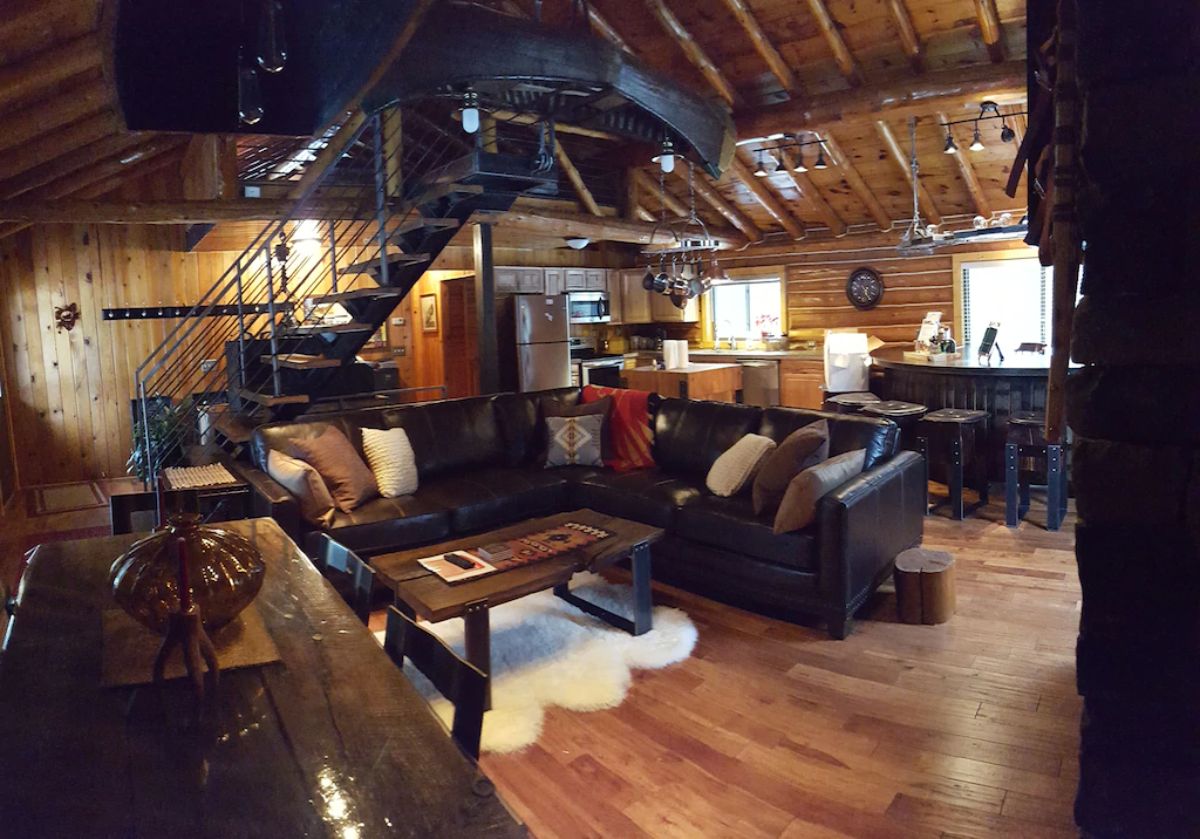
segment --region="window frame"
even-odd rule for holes
[[[977,263],[996,262],[1017,259],[1027,260],[1039,258],[1037,249],[1025,246],[997,251],[968,251],[952,254],[952,271],[953,279],[952,290],[954,307],[952,329],[955,338],[963,347],[968,346],[964,299],[964,282],[963,269],[965,265]],[[1043,268],[1043,276],[1047,282],[1051,281],[1046,274],[1047,269]],[[1046,313],[1047,318],[1051,315]]]
[[[777,270],[759,268],[749,269],[731,269],[726,272],[731,280],[715,284],[713,289],[734,286],[769,283],[777,283],[779,287],[780,305],[780,334],[785,337],[789,334],[789,323],[787,301],[787,282],[785,269],[781,267]],[[706,310],[702,323],[706,334],[705,339],[710,343],[715,342],[716,330],[715,294],[705,294]],[[757,340],[758,336],[752,335],[743,340]]]

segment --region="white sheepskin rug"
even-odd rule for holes
[[[575,711],[590,711],[616,707],[624,700],[631,682],[631,669],[660,669],[683,660],[691,654],[698,632],[689,617],[678,609],[659,606],[653,610],[653,629],[637,638],[592,617],[545,591],[493,608],[490,613],[492,669],[492,709],[484,715],[481,751],[501,753],[516,751],[535,743],[541,731],[545,706],[554,705]],[[611,584],[594,574],[576,574],[571,591],[618,614],[632,615],[632,587]],[[405,673],[449,727],[454,708],[406,661]],[[462,655],[464,648],[463,621],[453,620],[426,625]],[[383,632],[376,634],[382,644]]]

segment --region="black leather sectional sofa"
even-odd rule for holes
[[[813,411],[674,399],[658,401],[652,420],[655,468],[625,473],[590,467],[541,468],[543,430],[539,407],[542,397],[574,404],[580,390],[566,388],[539,393],[498,395],[357,411],[262,426],[253,433],[251,466],[242,470],[255,489],[256,514],[273,516],[297,539],[311,526],[301,520],[296,499],[264,473],[269,449],[286,450],[289,439],[315,435],[332,423],[361,448],[361,428],[405,427],[417,460],[421,483],[416,495],[395,499],[378,498],[350,513],[337,512],[329,533],[365,556],[425,544],[582,506],[660,526],[668,533],[653,549],[654,578],[736,605],[790,618],[823,617],[833,638],[845,638],[850,617],[889,572],[895,555],[922,539],[925,468],[918,454],[899,450],[897,427],[891,421]],[[714,459],[746,433],[761,433],[779,442],[797,428],[822,418],[830,423],[830,455],[860,448],[867,450],[864,472],[821,500],[816,522],[804,531],[774,536],[771,517],[754,516],[749,491],[730,499],[711,495],[704,482]]]

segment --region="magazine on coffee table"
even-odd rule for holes
[[[461,550],[417,560],[420,565],[438,576],[446,582],[452,584],[495,572],[496,568],[473,553]],[[469,567],[463,567],[468,563]]]

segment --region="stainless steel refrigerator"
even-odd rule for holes
[[[502,383],[506,388],[521,391],[534,391],[570,386],[570,361],[568,337],[569,321],[566,295],[529,295],[511,295],[498,301],[500,320],[498,334],[502,355],[507,356],[501,366]]]

